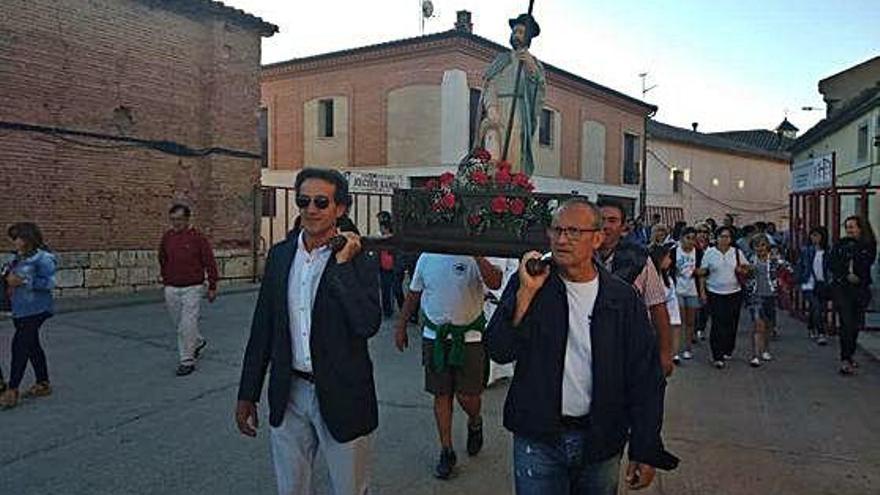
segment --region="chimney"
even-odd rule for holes
[[[471,19],[471,12],[467,10],[461,10],[457,12],[457,18],[456,22],[454,26],[455,30],[468,33],[473,33],[473,25]]]
[[[694,122],[691,124],[693,132],[697,132],[698,126],[699,125],[698,122]]]

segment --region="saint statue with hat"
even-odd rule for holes
[[[538,117],[542,109],[546,88],[545,72],[541,64],[529,51],[531,40],[540,34],[540,27],[531,14],[522,14],[508,21],[511,28],[510,42],[512,49],[497,56],[484,73],[482,100],[483,114],[479,129],[484,145],[494,157],[510,162],[513,170],[532,175],[535,169],[536,153],[536,130],[538,126]],[[510,121],[511,107],[514,111]]]

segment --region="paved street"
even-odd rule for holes
[[[274,481],[269,458],[266,410],[262,409],[261,433],[255,441],[238,435],[232,420],[239,368],[255,296],[254,292],[225,295],[205,311],[202,328],[210,344],[196,374],[181,379],[174,376],[176,341],[161,303],[64,313],[46,323],[44,336],[55,393],[50,398],[25,401],[18,409],[0,412],[0,495],[149,494],[274,494]],[[697,351],[697,359],[678,369],[668,388],[665,436],[670,449],[683,459],[678,472],[663,474],[651,494],[880,494],[880,364],[859,351],[860,375],[848,379],[836,375],[836,345],[818,349],[807,341],[800,325],[785,319],[781,340],[773,345],[778,361],[755,371],[745,362],[745,334],[741,332],[739,349],[729,370],[716,371],[707,364],[705,345]],[[421,373],[416,348],[400,356],[392,347],[389,325],[371,342],[380,404],[380,425],[373,442],[375,494],[511,494],[510,435],[500,426],[505,384],[490,389],[485,396],[486,449],[475,459],[464,455],[464,415],[458,411],[455,426],[460,466],[455,480],[436,482],[430,474],[437,450],[430,398],[421,391]],[[0,320],[0,361],[7,376],[12,324]],[[322,467],[318,493],[326,493],[326,468]],[[30,370],[23,386],[30,386]]]

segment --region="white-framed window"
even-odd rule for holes
[[[684,176],[685,174],[683,170],[676,169],[672,171],[672,179],[673,193],[679,193],[683,192],[683,188]]]
[[[539,145],[550,147],[554,145],[553,141],[554,133],[555,119],[554,110],[547,108],[543,108],[540,115],[539,128]]]
[[[637,134],[624,133],[623,166],[623,184],[628,185],[635,185],[640,183],[640,161],[641,157],[640,146],[640,138]]]
[[[857,158],[858,162],[865,162],[868,158],[868,142],[869,132],[868,134],[869,127],[867,121],[865,123],[859,126],[857,134]]]
[[[335,135],[334,120],[334,99],[321,99],[318,103],[318,137],[332,137]]]

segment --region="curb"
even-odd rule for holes
[[[78,298],[60,299],[55,301],[55,315],[59,314],[133,306],[153,304],[164,302],[163,289],[151,289],[146,291],[136,293],[102,296],[90,298]],[[218,298],[228,295],[258,291],[260,283],[237,283],[237,284],[221,287],[218,292]],[[7,314],[0,314],[0,322],[12,318]]]

